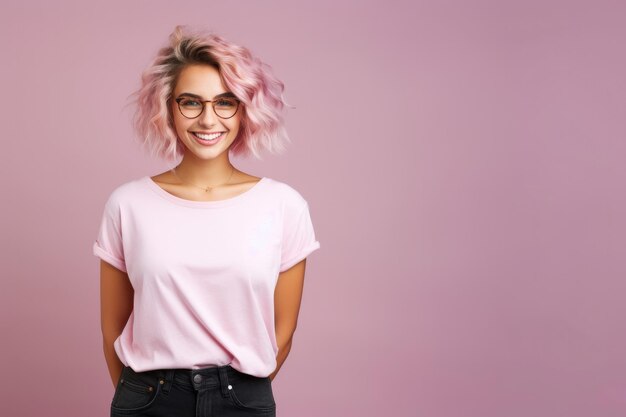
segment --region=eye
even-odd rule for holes
[[[231,99],[220,99],[216,102],[216,106],[223,107],[234,107],[236,104],[235,100]]]
[[[180,104],[185,107],[199,107],[200,105],[200,104],[197,100],[191,99],[184,99],[182,100],[181,100]]]

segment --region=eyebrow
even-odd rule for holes
[[[212,98],[214,99],[228,97],[236,98],[236,96],[231,92],[226,92],[219,94]],[[177,97],[188,96],[199,99],[203,99],[203,97],[199,95],[191,93],[186,92],[179,94],[179,96]]]

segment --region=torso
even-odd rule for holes
[[[234,179],[233,177],[230,184],[212,188],[209,192],[204,191],[200,188],[192,185],[182,184],[169,170],[150,178],[163,189],[169,193],[183,199],[195,201],[217,201],[232,198],[249,190],[261,180],[261,178],[249,175],[242,172],[238,172]]]

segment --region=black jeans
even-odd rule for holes
[[[238,371],[228,365],[193,370],[187,369],[163,369],[141,372],[137,372],[125,365],[119,378],[111,404],[110,417],[126,416],[175,417],[224,417],[267,416],[276,417],[276,407],[270,377],[255,377]]]

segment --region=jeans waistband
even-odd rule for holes
[[[228,396],[228,390],[232,388],[229,382],[236,381],[243,377],[249,376],[238,371],[228,364],[220,366],[216,365],[198,369],[179,369],[179,368],[151,370],[137,373],[127,366],[125,372],[147,375],[157,378],[161,385],[161,389],[167,393],[174,381],[177,383],[199,391],[213,388],[220,387],[223,396]]]

